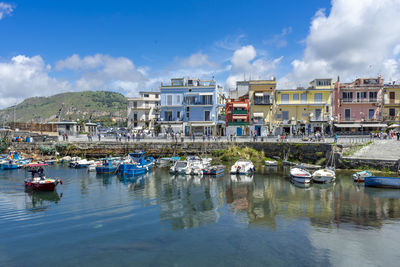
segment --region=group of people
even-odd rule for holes
[[[370,134],[371,139],[375,138],[384,139],[394,139],[396,138],[399,142],[400,140],[400,133],[399,131],[391,130],[388,132],[387,133],[382,131],[374,133],[372,131]]]

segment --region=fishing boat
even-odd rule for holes
[[[311,182],[312,177],[310,173],[304,169],[296,167],[290,169],[290,176],[294,182],[307,184]]]
[[[324,169],[322,169],[315,171],[312,175],[312,179],[314,182],[321,183],[329,183],[335,180],[336,178],[335,173],[336,172],[328,168]]]
[[[86,159],[80,159],[82,160],[71,161],[69,165],[72,168],[85,168],[89,167],[89,165],[94,163],[94,161],[89,161]]]
[[[366,187],[370,187],[389,188],[400,189],[400,177],[390,177],[370,176],[366,176],[365,179],[365,185]]]
[[[30,164],[28,165],[27,166],[27,171],[31,173],[30,177],[28,177],[24,180],[25,186],[27,189],[43,191],[54,191],[56,186],[60,183],[62,184],[62,180],[61,179],[53,178],[46,178],[43,167],[49,165],[45,164]]]
[[[225,169],[225,166],[223,165],[212,165],[214,166],[207,167],[202,170],[203,171],[203,175],[211,175],[216,176],[224,173]]]
[[[137,150],[134,152],[129,154],[127,159],[120,164],[119,167],[120,174],[123,175],[134,176],[146,173],[150,171],[154,162],[154,158],[152,157],[148,157],[146,158],[144,150]]]
[[[353,175],[353,181],[359,183],[363,183],[366,177],[369,177],[374,175],[369,171],[365,170],[363,171],[358,172],[354,174]]]
[[[31,158],[25,158],[21,156],[18,152],[10,152],[9,155],[0,162],[0,169],[4,170],[8,170],[17,169],[22,167],[30,163],[33,159]]]
[[[265,166],[277,166],[278,164],[279,163],[275,160],[265,160]]]
[[[235,164],[231,167],[230,172],[232,174],[240,174],[247,175],[251,174],[255,172],[255,167],[251,161],[249,160],[243,159],[239,159],[239,160],[235,162]]]
[[[116,173],[116,172],[118,169],[119,161],[116,161],[110,158],[106,158],[101,160],[101,164],[96,166],[95,169],[96,173],[101,174],[107,174]]]
[[[203,173],[203,168],[206,166],[202,163],[204,162],[198,158],[193,158],[195,159],[189,159],[188,162],[188,167],[186,168],[185,173],[187,175],[202,175]]]
[[[174,165],[172,166],[171,167],[169,172],[171,173],[169,174],[186,174],[186,170],[188,166],[188,162],[186,161],[176,161]]]

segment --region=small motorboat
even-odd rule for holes
[[[88,168],[89,166],[90,165],[94,163],[94,161],[89,161],[86,159],[81,159],[83,160],[72,161],[69,166],[72,168]]]
[[[249,175],[255,172],[255,167],[251,161],[250,160],[240,159],[239,160],[235,162],[235,164],[231,167],[230,172],[232,174],[236,174]]]
[[[186,161],[176,161],[174,165],[170,168],[170,174],[186,174],[186,170],[188,167],[188,162]]]
[[[102,159],[100,164],[98,164],[95,168],[96,173],[101,174],[108,174],[115,173],[117,172],[120,161],[116,161],[111,158],[104,158],[106,159]]]
[[[354,174],[353,174],[352,178],[353,177],[354,182],[361,183],[363,183],[366,177],[369,177],[374,175],[369,171],[365,170],[363,171],[361,171]]]
[[[295,182],[300,183],[310,183],[312,178],[311,174],[307,171],[304,169],[296,167],[290,169],[290,176]]]
[[[388,177],[370,176],[366,176],[365,179],[365,185],[366,187],[370,187],[389,188],[400,189],[400,177]]]
[[[315,171],[312,175],[312,179],[314,182],[321,183],[329,183],[335,180],[336,176],[335,175],[335,171],[332,170],[328,168],[324,168],[326,169],[322,169]]]
[[[174,164],[175,164],[176,161],[180,160],[180,157],[166,157],[162,158],[159,158],[157,161],[157,165],[160,167],[165,167],[170,166]]]
[[[206,167],[202,160],[198,158],[194,158],[196,159],[192,159],[188,160],[188,166],[185,171],[185,174],[188,175],[202,175],[203,173],[203,169]]]
[[[216,176],[224,173],[225,169],[225,166],[223,165],[216,165],[208,167],[207,167],[203,169],[203,175],[211,175]]]
[[[54,191],[56,186],[60,183],[62,184],[62,180],[60,179],[50,178],[46,178],[45,176],[43,167],[49,165],[45,164],[30,164],[26,166],[29,173],[30,171],[31,173],[31,177],[29,177],[24,180],[25,186],[27,189],[43,191]]]
[[[277,166],[278,164],[279,163],[275,160],[265,160],[265,166]]]

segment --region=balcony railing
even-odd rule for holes
[[[237,122],[233,121],[235,122],[228,122],[228,126],[238,126],[247,125],[250,123],[246,122]]]
[[[400,104],[400,100],[394,99],[388,99],[390,100],[386,100],[385,103],[387,105],[398,105]]]
[[[342,98],[341,101],[341,103],[377,103],[378,101],[378,99],[374,98],[355,99],[346,98]]]
[[[234,110],[233,109],[232,114],[236,115],[241,114],[248,114],[248,110]]]

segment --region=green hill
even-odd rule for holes
[[[15,122],[43,122],[54,121],[59,110],[62,106],[61,116],[61,120],[74,120],[78,119],[87,121],[91,117],[92,122],[97,121],[102,122],[105,124],[112,124],[112,121],[125,119],[127,112],[127,99],[120,93],[104,91],[86,91],[82,92],[77,92],[63,93],[47,97],[36,97],[28,98],[18,105],[9,107],[0,111],[0,120],[8,122],[14,121],[14,110],[15,112]]]

